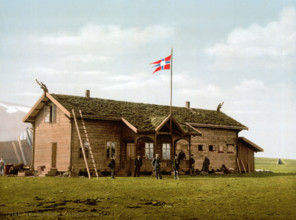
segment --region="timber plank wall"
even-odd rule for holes
[[[35,149],[34,164],[34,168],[36,171],[38,166],[46,166],[45,170],[49,171],[51,167],[52,153],[52,144],[57,142],[56,161],[56,168],[60,171],[68,171],[70,163],[70,155],[71,133],[71,125],[70,121],[58,107],[56,110],[56,122],[50,123],[44,123],[44,110],[41,110],[36,119],[35,126]]]

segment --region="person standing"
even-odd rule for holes
[[[134,177],[137,177],[135,176],[139,177],[140,175],[140,171],[142,164],[142,158],[138,155],[136,159],[135,160],[134,167],[135,165]]]
[[[111,178],[114,179],[115,179],[115,168],[116,164],[115,160],[115,156],[112,156],[111,162],[110,162],[108,166],[111,168]]]
[[[181,160],[186,160],[186,154],[182,151],[184,150],[181,150],[178,156],[178,159]]]
[[[206,173],[207,175],[209,171],[209,169],[210,161],[207,155],[205,155],[204,162],[203,161],[202,171]]]
[[[155,170],[156,179],[160,178],[161,179],[162,179],[160,165],[161,167],[161,159],[159,158],[159,154],[156,154],[156,157],[153,159],[152,164]]]
[[[193,157],[193,155],[191,155],[189,161],[189,166],[190,174],[191,176],[195,175],[195,172],[194,167],[195,161]]]
[[[5,162],[3,158],[1,158],[0,161],[0,175],[3,176],[4,176],[4,172]]]
[[[172,162],[172,166],[174,171],[174,179],[179,179],[179,174],[180,164],[180,160],[179,160],[177,155],[175,155],[175,157]]]

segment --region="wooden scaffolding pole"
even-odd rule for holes
[[[76,128],[80,144],[80,146],[82,150],[83,155],[85,164],[87,171],[89,179],[91,179],[91,177],[88,165],[86,156],[85,151],[81,137],[78,125],[76,118],[76,116],[74,110],[75,109],[72,109],[72,113],[73,115]]]
[[[84,133],[86,138],[87,143],[88,141],[89,146],[89,150],[90,156],[95,172],[97,178],[99,177],[98,174],[98,173],[94,159],[94,157],[92,151],[91,145],[89,139],[86,128],[82,114],[82,112],[80,109],[79,112],[81,119],[82,124]]]

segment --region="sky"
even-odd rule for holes
[[[85,90],[89,88],[92,97],[146,103],[170,105],[170,71],[162,71],[152,74],[154,70],[150,63],[170,55],[173,47],[173,106],[185,106],[185,101],[190,101],[192,108],[210,109],[215,110],[218,104],[224,101],[221,111],[247,126],[249,130],[240,132],[238,136],[244,136],[264,149],[264,153],[257,153],[256,156],[265,157],[296,159],[296,78],[296,0],[271,1],[263,0],[238,1],[228,0],[206,1],[194,0],[180,1],[164,0],[160,1],[152,0],[147,1],[117,0],[102,1],[90,0],[41,1],[35,0],[20,1],[0,0],[0,100],[29,106],[33,106],[43,92],[34,80],[38,79],[47,85],[50,93],[84,96]]]

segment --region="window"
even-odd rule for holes
[[[83,143],[85,155],[87,159],[89,156],[89,142],[85,141]],[[83,158],[83,154],[82,149],[80,146],[79,157],[79,158]]]
[[[234,151],[234,145],[228,144],[227,147],[227,152],[229,153],[233,153]]]
[[[170,158],[170,143],[163,143],[162,146],[162,158],[165,160],[169,160]]]
[[[115,154],[116,146],[115,148],[115,143],[113,142],[107,142],[106,151],[106,158],[112,158]]]
[[[204,151],[205,149],[204,150],[204,145],[198,145],[198,150],[200,151]]]
[[[52,123],[56,121],[56,106],[52,103],[49,105],[44,106],[44,122],[47,123]]]
[[[221,146],[220,144],[218,152],[221,153],[225,152],[224,151],[222,144]]]
[[[154,146],[153,148],[153,143],[145,143],[145,155],[147,159],[152,159],[153,157],[153,150]]]
[[[215,151],[216,150],[216,146],[214,145],[209,145],[209,151]]]

